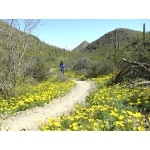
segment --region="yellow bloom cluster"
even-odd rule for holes
[[[16,98],[12,98],[9,100],[1,100],[0,103],[0,115],[9,115],[17,111],[23,110],[36,106],[41,106],[50,101],[54,98],[59,97],[59,96],[64,94],[70,90],[74,85],[75,87],[75,83],[72,81],[57,82],[51,81],[46,81],[42,83],[41,83],[36,86],[29,87],[31,92],[29,92],[23,95],[15,97]]]
[[[110,76],[106,76],[94,79],[93,80],[98,82],[101,86],[94,91],[94,92],[89,94],[86,101],[86,105],[76,105],[74,110],[72,114],[70,115],[62,116],[51,124],[50,123],[41,125],[40,130],[45,131],[49,130],[53,130],[78,131],[112,131],[116,130],[127,131],[131,131],[135,130],[137,131],[141,131],[145,130],[145,121],[144,123],[145,116],[139,112],[138,106],[142,104],[149,104],[150,97],[149,97],[148,93],[150,93],[150,89],[144,88],[138,88],[132,89],[132,90],[125,86],[123,86],[119,84],[111,86],[105,86],[104,82],[106,83],[111,79],[112,75],[108,75]],[[56,126],[55,123],[59,123],[59,127]],[[133,103],[132,105],[129,103]],[[150,116],[149,119],[150,121]]]

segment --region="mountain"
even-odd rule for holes
[[[117,69],[120,64],[121,62],[122,64],[122,58],[127,58],[125,59],[130,60],[131,58],[138,61],[140,59],[138,58],[145,59],[140,56],[142,49],[149,50],[150,52],[150,42],[149,44],[150,38],[150,34],[147,32],[145,32],[146,41],[145,43],[145,47],[143,44],[143,32],[129,29],[123,28],[118,28],[107,33],[100,37],[83,48],[79,49],[78,48],[76,52],[75,49],[73,54],[74,56],[74,61],[79,61],[75,64],[80,64],[80,61],[82,64],[82,60],[83,58],[87,60],[88,62],[91,61],[91,66],[98,63],[103,63],[105,69],[110,67],[112,64],[116,64],[114,65]],[[80,44],[77,48],[79,47],[80,48],[81,46]],[[109,66],[105,66],[107,63],[108,65]],[[80,53],[77,52],[80,51]]]
[[[72,50],[78,52],[86,48],[89,44],[89,42],[85,41],[84,41],[75,48]]]
[[[130,65],[123,61],[125,60],[129,60],[132,62],[143,62],[149,64],[150,60],[150,52],[149,54],[150,48],[150,33],[133,30],[124,28],[119,28],[105,34],[94,41],[90,43],[84,48],[80,49],[79,53],[75,51],[73,54],[74,58],[70,59],[71,61],[72,59],[72,68],[76,70],[80,74],[84,74],[88,77],[97,77],[97,76],[106,74],[113,73],[113,74],[125,69],[127,72],[126,68]],[[132,70],[134,73],[134,68],[133,66]],[[144,25],[143,28],[144,30]]]
[[[141,31],[137,31],[129,29],[123,28],[118,28],[118,29],[111,31],[105,34],[96,40],[91,43],[86,47],[84,51],[91,52],[95,50],[104,48],[107,49],[114,49],[116,43],[116,46],[121,48],[121,47],[129,45],[133,45],[139,42],[140,42],[141,39],[143,34],[142,33]],[[117,44],[116,42],[117,39]]]

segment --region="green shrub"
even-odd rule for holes
[[[45,65],[44,61],[40,60],[41,59],[36,59],[35,63],[31,66],[29,67],[25,73],[25,77],[27,74],[27,76],[31,76],[38,82],[40,82],[46,80],[48,77],[48,70],[49,70],[47,66]]]

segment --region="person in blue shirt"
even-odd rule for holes
[[[63,76],[66,69],[66,66],[64,62],[64,61],[61,60],[60,65],[60,70],[62,74]]]

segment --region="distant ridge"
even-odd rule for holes
[[[87,42],[86,40],[84,41],[75,48],[72,50],[78,52],[86,48],[89,44],[89,42]]]

